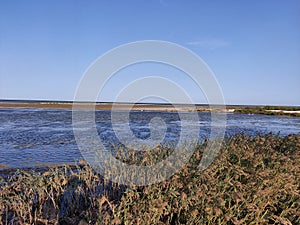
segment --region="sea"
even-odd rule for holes
[[[2,108],[0,111],[0,170],[11,168],[32,168],[61,163],[73,164],[83,157],[80,151],[74,135],[74,120],[72,123],[72,111],[68,109],[22,108]],[[266,134],[272,132],[276,135],[285,136],[291,134],[300,134],[300,117],[279,116],[269,115],[226,113],[226,128],[225,137],[228,136],[243,133],[250,135]],[[163,132],[162,144],[171,143],[178,143],[179,138],[183,135],[188,136],[188,132],[182,133],[182,129],[183,125],[179,113],[175,112],[139,111],[134,111],[128,112],[118,111],[113,114],[115,118],[126,118],[129,114],[127,124],[134,137],[142,141],[147,141],[151,136],[151,132],[150,121],[154,118],[159,118],[164,123],[157,123],[156,130]],[[95,112],[95,127],[100,140],[105,148],[109,148],[114,145],[123,144],[116,132],[116,130],[122,131],[127,126],[122,126],[122,123],[127,123],[120,119],[120,124],[113,124],[111,111],[100,110]],[[184,124],[186,131],[195,132],[195,123],[198,123],[198,141],[200,142],[209,137],[211,130],[211,114],[207,112],[198,112],[199,121]],[[122,133],[129,133],[127,130]]]

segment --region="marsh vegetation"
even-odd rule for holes
[[[289,116],[300,117],[300,107],[282,106],[245,106],[243,107],[238,107],[233,111],[236,113],[256,114],[272,115],[283,116]]]
[[[118,185],[105,179],[98,174],[87,164],[82,162],[75,167],[66,166],[50,168],[43,171],[35,171],[17,170],[13,175],[1,177],[0,194],[0,223],[5,224],[300,224],[300,135],[290,135],[283,137],[271,134],[251,136],[240,134],[226,138],[223,142],[220,153],[209,168],[203,171],[199,170],[198,166],[207,142],[196,146],[196,150],[188,164],[169,179],[160,183],[142,187]],[[162,149],[162,151],[150,151],[138,156],[133,151],[129,155],[119,154],[121,160],[125,161],[130,159],[133,163],[148,164],[163,157],[172,149]]]

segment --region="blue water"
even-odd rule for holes
[[[5,164],[9,168],[35,167],[42,164],[55,163],[73,163],[82,157],[76,143],[73,132],[72,119],[72,110],[42,109],[0,109],[0,164]],[[244,132],[249,135],[254,135],[258,133],[266,133],[273,132],[280,135],[287,135],[293,133],[300,133],[300,118],[294,117],[238,114],[227,114],[227,118],[226,135]],[[181,131],[181,123],[178,114],[173,112],[140,112],[134,111],[130,113],[130,128],[136,137],[143,140],[149,138],[150,134],[149,123],[152,118],[159,117],[166,123],[166,130],[164,138],[164,142],[177,142]],[[105,146],[119,142],[112,128],[110,111],[96,111],[96,125],[99,136]],[[199,112],[199,125],[200,123],[199,137],[200,141],[210,133],[210,113]],[[117,116],[123,117],[124,112],[117,112]]]

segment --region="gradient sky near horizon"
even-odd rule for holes
[[[0,2],[0,99],[61,100],[73,100],[79,81],[90,64],[97,58],[109,50],[125,43],[143,40],[161,40],[173,42],[188,48],[204,60],[214,73],[222,89],[226,104],[283,105],[300,105],[300,1],[267,0],[245,1],[185,1],[171,0],[101,1],[37,1],[18,1],[12,0]],[[116,74],[104,90],[101,101],[113,101],[116,93],[122,89],[130,80],[137,79],[141,76],[163,73],[163,76],[181,84],[197,103],[203,103],[203,94],[188,79],[184,79],[173,70],[147,64],[143,67],[129,68],[120,75]]]

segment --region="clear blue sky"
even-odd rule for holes
[[[0,1],[0,99],[32,99],[55,100],[72,100],[78,83],[85,70],[95,59],[112,48],[129,42],[149,39],[170,41],[188,48],[200,56],[214,72],[222,88],[227,104],[300,105],[300,1],[281,0],[233,1],[179,1],[175,0],[103,1],[60,1],[56,0],[42,1]],[[117,90],[127,81],[125,76],[121,76],[111,81],[111,87]],[[196,101],[202,101],[197,90],[191,87],[189,92]],[[113,100],[113,94],[108,87],[102,100],[107,101]],[[130,70],[136,78],[140,76],[138,70]],[[187,87],[190,85],[187,79],[180,82]],[[164,76],[172,79],[171,73]]]

